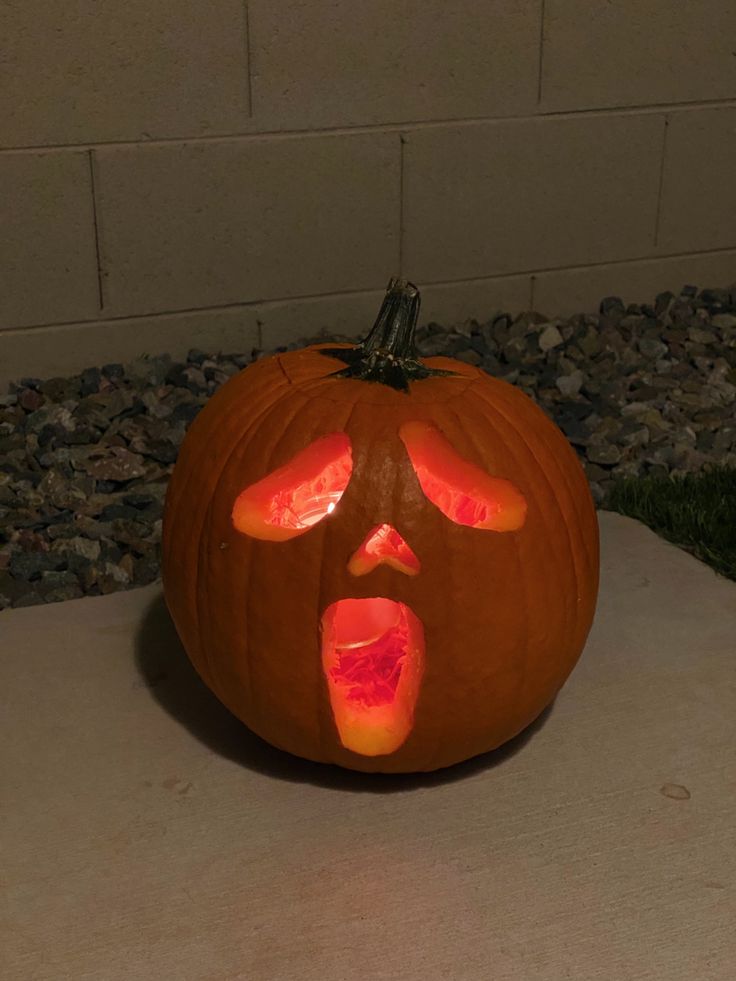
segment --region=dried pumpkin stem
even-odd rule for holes
[[[389,282],[383,302],[373,327],[364,341],[352,348],[323,348],[321,354],[344,361],[347,367],[336,372],[332,377],[346,377],[379,382],[400,391],[409,392],[409,381],[418,381],[435,376],[453,376],[454,372],[431,368],[421,362],[415,346],[414,336],[420,307],[420,292],[413,283],[393,277]]]
[[[417,358],[414,335],[418,318],[421,300],[420,293],[416,286],[405,280],[393,278],[389,282],[386,294],[374,325],[367,337],[360,346],[365,355],[380,350],[396,358]]]

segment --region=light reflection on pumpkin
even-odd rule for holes
[[[363,599],[343,599],[329,605],[322,618],[322,665],[327,682],[331,706],[341,742],[346,748],[366,756],[376,756],[393,752],[405,741],[411,731],[425,660],[423,628],[421,622],[407,605],[382,597]]]
[[[329,606],[322,618],[322,663],[334,718],[342,745],[367,757],[391,753],[405,741],[411,731],[425,659],[423,625],[407,605],[382,597],[363,599],[342,599]],[[245,489],[235,501],[231,518],[236,530],[262,540],[282,542],[305,532],[320,520],[333,513],[353,474],[351,441],[346,433],[333,433],[317,439],[285,464]],[[509,480],[492,476],[459,455],[435,425],[423,422],[406,422],[398,431],[425,496],[452,522],[482,530],[515,531],[525,523],[527,505],[522,493]],[[351,575],[363,576],[383,564],[412,577],[419,573],[422,565],[412,549],[393,525],[385,522],[372,528],[346,564]]]
[[[244,490],[235,501],[232,514],[233,526],[239,531],[261,540],[284,541],[302,534],[324,517],[333,512],[348,484],[352,471],[352,455],[350,439],[347,434],[338,432],[321,437],[299,452],[287,463]]]
[[[349,560],[348,571],[355,576],[365,575],[381,564],[386,564],[398,571],[414,577],[420,570],[420,561],[402,536],[391,524],[383,523],[373,528]]]
[[[399,429],[400,438],[404,444],[424,494],[447,517],[455,523],[481,530],[514,531],[522,527],[526,518],[527,507],[525,498],[512,482],[503,478],[492,476],[460,455],[436,427],[429,422],[405,422]]]

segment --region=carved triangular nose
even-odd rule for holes
[[[365,575],[381,564],[386,564],[398,571],[414,577],[420,570],[420,562],[416,555],[398,531],[390,523],[384,523],[373,528],[349,560],[348,567],[349,572],[356,576]]]

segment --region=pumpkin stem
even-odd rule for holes
[[[414,337],[421,301],[420,293],[416,286],[406,280],[392,278],[388,284],[386,293],[373,328],[360,346],[365,355],[380,350],[397,358],[417,358]]]
[[[334,373],[331,377],[354,378],[366,381],[376,381],[401,391],[409,392],[409,381],[416,381],[435,376],[452,376],[454,372],[431,368],[421,362],[416,350],[414,337],[420,306],[420,292],[414,284],[400,278],[391,278],[377,318],[366,339],[353,348],[321,348],[322,354],[342,361],[348,366]]]

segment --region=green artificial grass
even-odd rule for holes
[[[641,521],[663,537],[687,550],[728,578],[736,580],[736,468],[714,468],[701,473],[676,477],[658,476],[624,479],[614,484],[606,502],[607,508]]]

